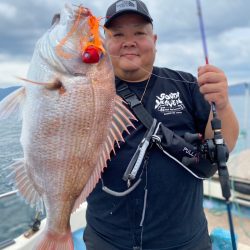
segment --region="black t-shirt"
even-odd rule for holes
[[[102,238],[119,249],[130,249],[134,246],[140,246],[141,242],[143,249],[169,249],[173,248],[184,249],[192,247],[206,231],[207,225],[202,205],[203,195],[203,188],[202,181],[196,178],[162,152],[158,147],[153,146],[149,153],[148,166],[140,168],[137,178],[141,174],[142,180],[138,187],[125,197],[115,197],[102,191],[102,185],[101,180],[87,199],[88,205],[86,217],[88,225]],[[149,113],[159,121],[182,137],[185,132],[198,132],[204,134],[210,110],[210,105],[204,99],[200,92],[195,78],[190,74],[163,68],[154,67],[152,75],[142,102]],[[119,150],[116,146],[116,155],[112,154],[107,167],[102,175],[104,185],[113,190],[121,192],[127,189],[127,183],[122,178],[130,160],[136,150],[146,131],[145,127],[138,121],[134,122],[136,129],[130,129],[130,134],[124,134],[126,143],[121,143]],[[128,83],[129,88],[137,94],[140,99],[145,88],[147,81],[136,83]],[[145,215],[142,228],[140,225],[142,218],[144,203],[145,205]],[[145,187],[147,191],[147,197],[145,201]],[[120,80],[116,79],[116,83],[120,85]]]

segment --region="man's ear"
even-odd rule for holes
[[[154,41],[155,45],[158,38],[157,34],[154,34]]]
[[[154,42],[154,46],[155,54],[157,51],[156,46],[157,38],[158,38],[156,34],[154,34],[153,37]]]

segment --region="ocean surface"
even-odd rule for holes
[[[18,195],[12,195],[14,196],[7,197],[0,200],[0,242],[4,240],[13,238],[28,229],[31,223],[34,216],[34,212]],[[19,141],[21,129],[21,122],[14,119],[9,119],[1,122],[0,131],[0,194],[10,191],[14,188],[13,184],[6,181],[6,178],[9,172],[10,171],[3,169],[13,162],[12,160],[22,157],[22,151],[21,146]]]
[[[13,195],[13,196],[1,199],[0,202],[0,242],[5,240],[14,238],[30,228],[28,226],[32,224],[35,213],[34,209],[31,209],[18,195]],[[21,130],[21,122],[13,118],[11,118],[0,122],[0,194],[10,191],[14,188],[13,183],[6,182],[6,178],[9,172],[9,171],[4,168],[12,163],[14,158],[15,159],[22,157],[22,150],[19,142]],[[237,153],[242,150],[250,147],[250,138],[249,134],[250,128],[250,99],[248,103],[243,95],[229,97],[240,123],[241,132],[236,149],[233,151]]]

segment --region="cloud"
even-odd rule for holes
[[[196,0],[187,0],[183,1],[177,0],[165,0],[166,4],[162,4],[162,1],[154,1],[152,14],[154,17],[154,21],[157,33],[161,35],[163,41],[175,41],[184,38],[188,38],[191,40],[200,39],[200,32],[198,14],[198,10],[196,4]],[[249,16],[250,2],[242,0],[220,0],[216,1],[201,1],[204,25],[207,37],[211,37],[216,36],[220,33],[233,28],[246,27],[250,27],[250,20]]]
[[[8,3],[0,3],[0,16],[5,19],[10,19],[14,18],[14,15],[15,17],[17,11],[16,7]]]
[[[250,1],[240,0],[219,0],[215,1],[201,1],[209,54],[210,62],[225,70],[228,76],[230,81],[250,81],[249,69],[250,47],[250,20],[249,15]],[[204,63],[204,57],[202,47],[197,8],[195,0],[159,0],[155,1],[147,0],[143,0],[147,5],[154,20],[154,30],[158,35],[156,64],[162,66],[189,71],[195,75],[198,66]],[[22,65],[27,63],[31,58],[35,44],[38,39],[50,26],[51,20],[54,14],[59,12],[63,5],[71,0],[35,0],[37,1],[29,0],[1,0],[0,7],[0,30],[1,34],[0,47],[0,66],[4,64],[5,72],[8,65],[11,65],[10,73],[15,67],[22,68],[22,66],[18,67],[18,62]],[[104,17],[106,9],[114,0],[96,0],[90,1],[72,0],[72,3],[76,5],[82,4],[91,9],[95,15]]]
[[[28,61],[18,60],[12,60],[5,58],[3,61],[3,56],[0,56],[1,61],[0,62],[0,75],[5,77],[1,77],[0,80],[0,88],[20,85],[20,81],[15,77],[25,77],[29,66],[29,62]]]
[[[34,1],[28,0],[16,0],[11,2],[4,0],[1,1],[0,7],[0,11],[6,12],[5,16],[1,14],[0,23],[1,41],[0,52],[18,57],[26,58],[31,56],[36,41],[49,26],[53,15],[58,8],[59,4],[52,4],[53,1],[44,1],[38,0]],[[6,11],[3,9],[6,8]]]
[[[227,30],[211,38],[207,39],[209,58],[210,63],[215,65],[224,70],[228,77],[230,84],[245,81],[250,81],[250,65],[249,61],[250,55],[250,28],[234,28],[231,30]],[[183,39],[177,42],[176,41],[162,42],[157,45],[157,54],[156,63],[161,66],[171,65],[171,67],[175,69],[188,71],[195,75],[196,75],[196,70],[199,65],[205,64],[205,61],[202,46],[200,39],[194,40],[192,41],[188,39]]]
[[[243,27],[241,28],[237,28],[229,29],[223,32],[218,35],[216,41],[211,41],[210,48],[213,53],[211,56],[215,64],[219,66],[224,69],[230,81],[234,83],[238,81],[246,81],[250,82],[250,60],[249,62],[250,54],[250,27]]]

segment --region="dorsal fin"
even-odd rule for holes
[[[122,98],[116,95],[115,100],[115,107],[110,128],[106,140],[103,144],[99,160],[81,194],[76,201],[73,210],[73,212],[84,202],[86,198],[94,188],[100,178],[101,174],[103,170],[107,165],[106,160],[110,159],[110,155],[111,151],[114,151],[114,142],[119,146],[119,141],[124,141],[122,134],[125,130],[128,134],[129,132],[127,128],[129,126],[135,127],[130,120],[137,120],[124,104]]]

